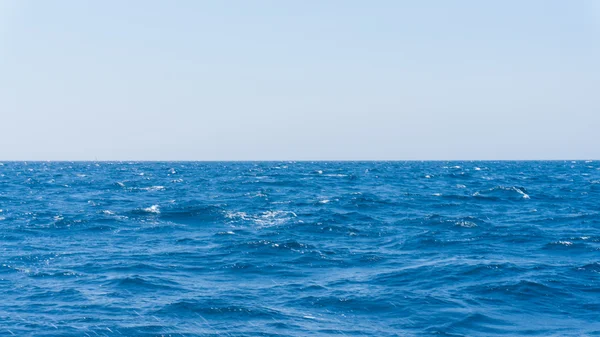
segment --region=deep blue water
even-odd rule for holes
[[[42,163],[6,162],[0,165],[0,336],[411,336],[416,335],[481,336],[504,335],[561,336],[600,335],[600,161],[555,162],[141,162],[71,162]]]

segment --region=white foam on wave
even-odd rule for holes
[[[456,225],[461,227],[468,228],[472,228],[477,227],[477,224],[473,223],[475,222],[465,221],[459,221],[455,223],[457,224]]]
[[[177,171],[173,168],[172,167],[169,171],[169,175],[172,175],[177,173]]]
[[[319,203],[324,204],[326,204],[330,202],[330,200],[326,199],[322,199],[324,200],[319,200]]]
[[[247,220],[248,218],[248,216],[246,212],[226,212],[225,217],[231,219],[238,219]]]
[[[271,204],[288,204],[292,202],[290,201],[273,201],[275,202],[271,202]]]
[[[102,213],[106,215],[114,215],[115,213],[109,210],[103,210]]]
[[[266,211],[262,213],[262,217],[267,219],[280,217],[281,216],[285,216],[290,215],[294,217],[297,217],[297,214],[295,212],[291,211],[275,210],[277,211]]]
[[[159,214],[160,212],[159,206],[157,205],[152,205],[152,206],[142,209],[146,212],[150,213]]]
[[[457,183],[456,188],[462,189],[467,187],[466,186],[462,184],[458,184]]]
[[[442,196],[442,194],[440,193],[434,193],[431,195],[436,196]]]
[[[151,191],[160,191],[165,190],[165,187],[163,186],[152,186],[150,187],[140,188],[140,190]]]
[[[251,197],[266,198],[268,197],[268,195],[261,192],[260,192],[256,193],[257,194],[251,196]]]
[[[298,217],[296,213],[292,211],[274,210],[276,211],[266,211],[259,214],[253,215],[249,215],[245,212],[226,212],[225,217],[234,220],[250,221],[260,227],[268,227],[280,225],[288,221],[292,218]]]
[[[521,194],[524,199],[530,199],[530,196],[524,192],[520,189],[515,187],[511,188],[516,191],[520,194]]]
[[[568,246],[574,245],[573,244],[573,243],[569,241],[558,241],[557,243],[561,245]]]

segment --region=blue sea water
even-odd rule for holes
[[[529,162],[97,162],[5,162],[0,165],[0,336],[488,336],[499,335],[558,336],[600,335],[600,161]]]

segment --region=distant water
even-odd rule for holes
[[[600,335],[600,161],[557,162],[269,162],[43,163],[6,162],[0,165],[0,336],[409,336],[418,335],[465,336],[519,335],[546,336]]]

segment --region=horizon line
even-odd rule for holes
[[[211,159],[207,160],[183,159],[104,159],[100,160],[78,159],[74,160],[64,159],[58,159],[42,160],[38,159],[30,160],[0,160],[0,163],[47,162],[86,162],[91,163],[114,162],[204,162],[208,163],[223,162],[531,162],[542,161],[546,162],[591,161],[600,161],[600,159],[582,158],[578,159],[297,159],[256,159],[238,160],[234,159],[216,160]]]

